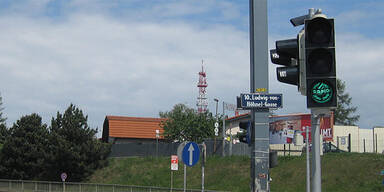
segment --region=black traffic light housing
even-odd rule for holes
[[[270,50],[270,57],[272,63],[280,65],[284,65],[284,67],[277,67],[276,69],[277,81],[297,86],[298,90],[302,95],[306,95],[306,88],[305,67],[304,60],[305,56],[304,51],[304,30],[300,30],[296,38],[292,39],[280,40],[276,41],[276,49]],[[308,16],[302,16],[295,18],[291,19],[291,23],[295,26],[300,26],[298,25],[304,24],[304,20]]]
[[[240,122],[239,124],[240,132],[237,133],[238,139],[239,137],[240,142],[247,143],[249,145],[251,145],[251,131],[252,125],[251,121],[246,121],[248,122]]]
[[[333,108],[337,107],[337,98],[336,75],[335,41],[334,24],[334,20],[327,18],[323,15],[316,15],[312,18],[304,21],[305,28],[305,57],[307,100],[307,108]]]
[[[276,49],[274,49],[270,50],[270,55],[272,63],[280,65],[284,65],[286,67],[277,67],[276,69],[277,77],[278,81],[289,84],[294,85],[298,85],[299,79],[299,69],[297,65],[298,53],[298,41],[295,37],[295,39],[291,39],[283,40],[276,41]]]

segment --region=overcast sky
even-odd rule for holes
[[[9,127],[22,116],[37,112],[46,124],[58,111],[62,113],[72,103],[88,114],[91,127],[98,127],[100,132],[105,115],[116,115],[142,117],[158,117],[159,111],[169,111],[176,103],[184,103],[191,107],[196,108],[198,74],[203,58],[207,74],[208,86],[209,109],[215,113],[214,97],[220,100],[219,112],[223,111],[220,102],[235,103],[236,96],[249,92],[249,15],[248,0],[65,0],[0,0],[0,92],[3,99],[4,115],[8,118],[7,123]],[[352,98],[353,105],[358,107],[357,113],[361,115],[358,125],[362,128],[371,128],[377,125],[384,126],[382,94],[384,96],[383,81],[384,68],[382,64],[384,49],[383,27],[384,23],[384,2],[372,0],[318,0],[314,1],[298,0],[268,0],[269,49],[273,49],[275,40],[294,38],[301,27],[293,27],[288,19],[306,14],[309,8],[320,8],[330,17],[335,18],[336,34],[337,76],[346,82],[346,90]],[[276,65],[269,63],[269,93],[283,93],[283,109],[275,110],[276,114],[307,113],[305,98],[298,93],[296,87],[277,82],[275,72]]]

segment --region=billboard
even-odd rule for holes
[[[270,127],[269,125],[270,133],[270,144],[288,144],[293,143],[294,135],[298,133],[302,135],[305,142],[306,136],[305,131],[307,127],[309,131],[309,139],[311,142],[311,114],[296,114],[298,115],[274,116],[270,116]],[[320,119],[320,132],[322,135],[324,141],[332,141],[333,137],[333,114],[324,117]]]

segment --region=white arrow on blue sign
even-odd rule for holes
[[[193,142],[188,142],[184,147],[182,153],[182,159],[185,165],[186,164],[188,166],[192,166],[196,164],[198,162],[200,155],[200,150],[197,144]]]

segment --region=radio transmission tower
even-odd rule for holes
[[[202,62],[202,70],[198,73],[199,75],[199,81],[197,86],[199,89],[199,94],[197,102],[198,111],[199,113],[203,113],[207,111],[208,102],[207,100],[206,93],[206,89],[208,85],[207,86],[206,76],[206,72],[204,72],[203,59]]]

